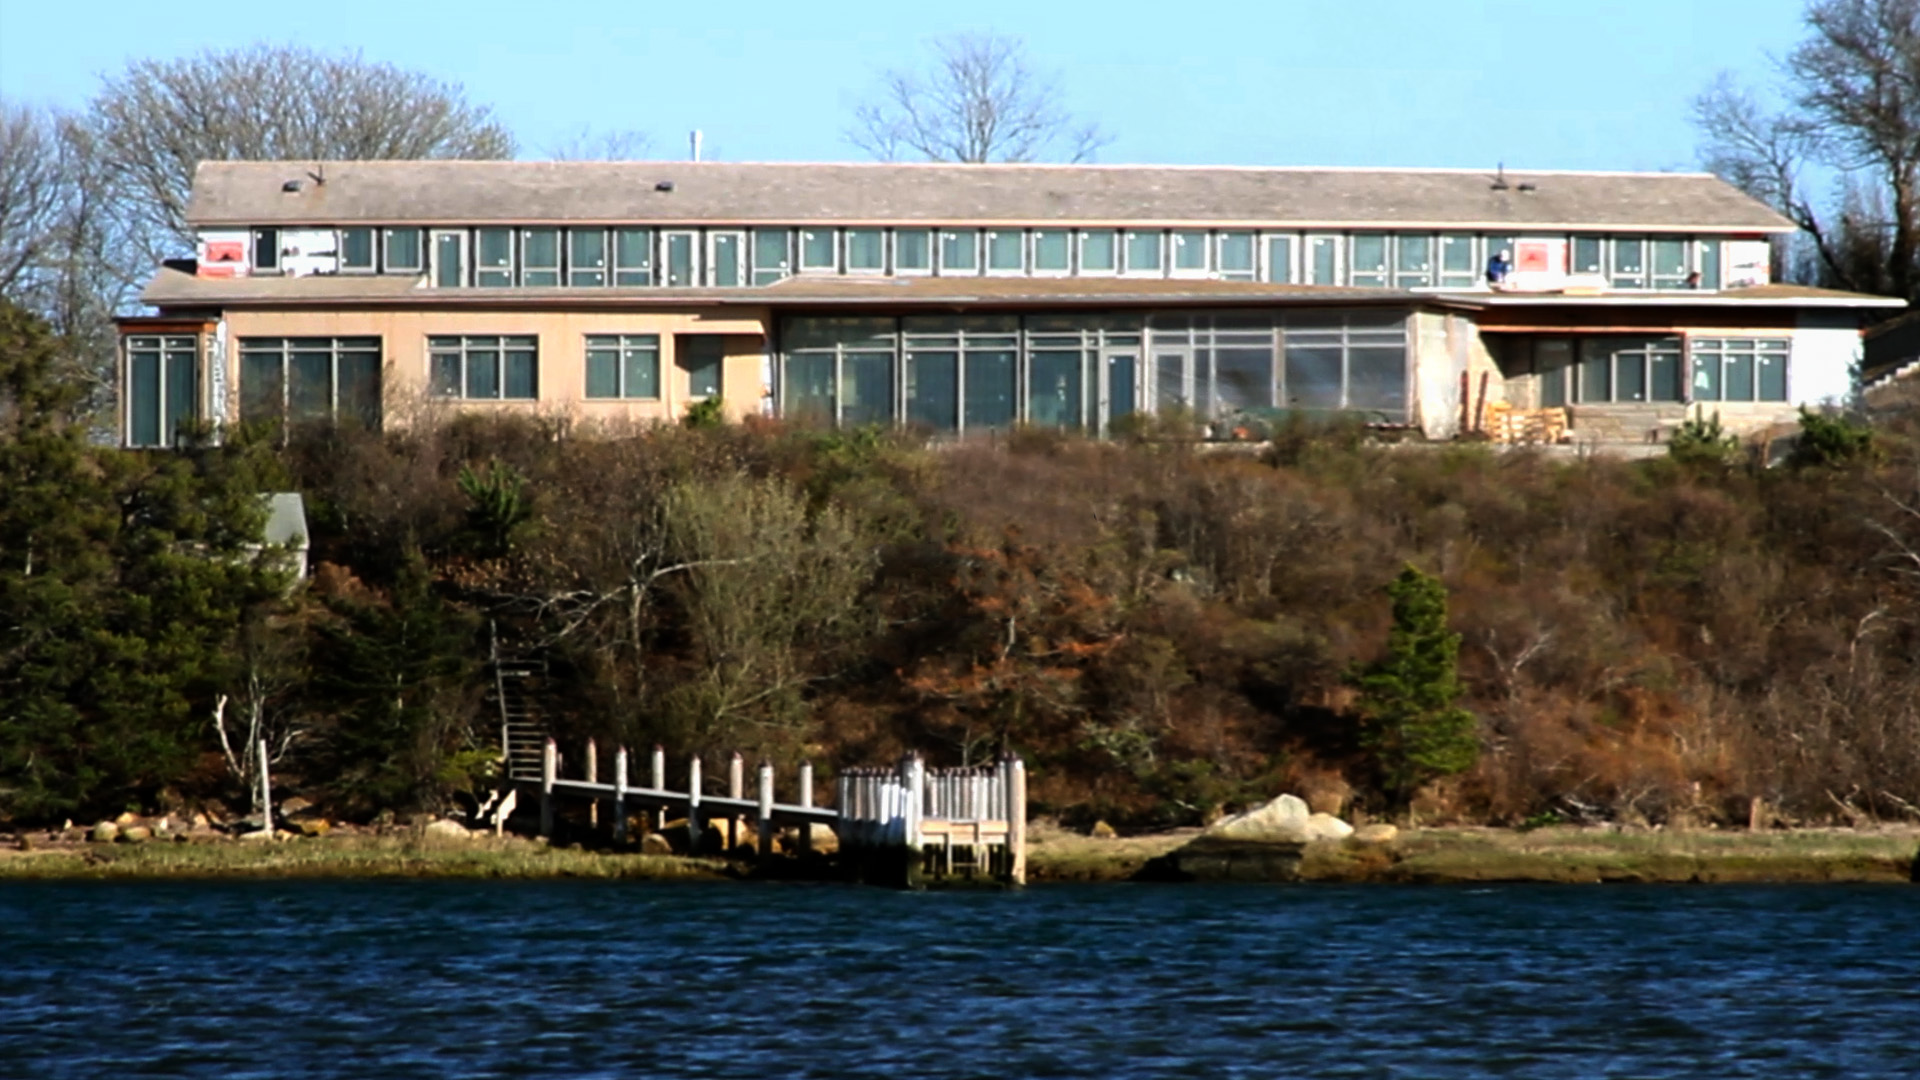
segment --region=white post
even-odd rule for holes
[[[799,788],[797,804],[803,808],[811,809],[813,805],[813,768],[810,761],[803,761],[799,768]],[[811,853],[812,821],[810,817],[802,820],[798,834],[799,838],[798,847],[799,852],[804,855]]]
[[[586,745],[586,781],[591,784],[598,782],[597,740],[589,739]],[[596,795],[589,798],[590,825],[597,826],[599,821],[599,799]]]
[[[654,744],[651,757],[651,788],[657,792],[664,792],[666,788],[665,750],[661,744]],[[664,829],[667,818],[667,808],[663,803],[656,811],[655,830]]]
[[[543,749],[542,768],[542,789],[540,836],[550,838],[553,832],[554,820],[554,803],[553,794],[558,768],[558,753],[556,743],[550,736],[545,742]]]
[[[758,856],[764,860],[772,855],[772,817],[774,801],[774,767],[770,761],[762,760],[759,769],[758,814]]]
[[[737,751],[732,754],[729,763],[728,798],[735,800],[744,799],[744,763],[742,755]],[[741,815],[736,807],[729,814],[726,835],[727,851],[731,852],[739,846],[738,828]]]
[[[628,786],[628,753],[626,747],[622,746],[616,749],[614,787],[615,785],[614,808],[615,819],[613,825],[614,835],[616,842],[624,843],[627,838],[627,812],[626,801]]]
[[[261,800],[264,824],[270,840],[275,838],[274,812],[271,790],[269,753],[267,741],[263,738],[257,741],[258,764],[260,776],[259,795]]]
[[[1026,881],[1026,816],[1027,812],[1026,777],[1023,761],[1018,756],[1011,758],[1009,770],[1009,809],[1008,832],[1011,860],[1011,878],[1013,884],[1024,885]]]
[[[700,797],[702,783],[700,758],[696,755],[691,760],[689,766],[689,781],[687,827],[689,831],[689,852],[698,854],[702,831],[699,811]]]

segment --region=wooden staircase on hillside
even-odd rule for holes
[[[503,649],[496,625],[492,628],[490,664],[493,680],[490,695],[496,703],[500,724],[503,776],[506,781],[525,780],[539,781],[542,773],[542,755],[549,732],[539,716],[535,702],[538,679],[546,672],[546,661],[518,655]]]

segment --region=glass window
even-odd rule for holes
[[[607,235],[604,229],[568,229],[568,282],[571,287],[582,288],[603,287],[607,282]]]
[[[756,286],[770,285],[787,276],[791,271],[791,230],[780,228],[755,228],[753,232],[753,281]]]
[[[344,272],[372,272],[377,268],[376,247],[376,231],[369,227],[354,227],[340,230],[340,269]]]
[[[987,270],[992,273],[1017,274],[1024,271],[1024,247],[1025,239],[1023,230],[1001,229],[986,231]]]
[[[1779,342],[1777,348],[1763,348],[1756,357],[1758,392],[1758,399],[1767,402],[1783,402],[1788,400],[1787,367],[1788,355],[1785,342]]]
[[[1274,403],[1274,350],[1271,344],[1263,345],[1236,344],[1219,346],[1214,351],[1220,407],[1228,412],[1271,408]]]
[[[894,355],[892,351],[849,351],[843,354],[839,402],[842,423],[852,426],[890,423],[893,418],[893,386]]]
[[[974,230],[944,230],[941,234],[940,271],[944,274],[971,273],[978,271],[978,232]]]
[[[1387,235],[1378,233],[1362,233],[1351,236],[1351,285],[1358,287],[1384,287],[1388,284],[1387,267]]]
[[[1338,340],[1323,342],[1300,339],[1289,332],[1285,347],[1285,391],[1287,407],[1299,409],[1337,409],[1342,405],[1343,349]]]
[[[908,350],[905,359],[907,421],[941,431],[951,431],[957,429],[958,411],[958,373],[959,355],[956,351],[938,350]]]
[[[1071,232],[1067,230],[1051,229],[1042,229],[1033,232],[1033,267],[1036,273],[1064,274],[1071,271]]]
[[[1315,285],[1340,285],[1338,261],[1340,238],[1333,236],[1315,236],[1309,238],[1309,264],[1309,283]]]
[[[1011,425],[1015,416],[1016,387],[1015,383],[1016,351],[1012,349],[988,349],[968,348],[965,352],[965,409],[964,424],[966,428],[1002,428]]]
[[[132,446],[169,446],[177,439],[181,427],[197,418],[198,337],[182,335],[154,336],[143,335],[126,338],[128,405],[127,443]]]
[[[1255,237],[1252,232],[1223,232],[1218,235],[1218,266],[1223,279],[1250,281],[1256,277],[1255,254]]]
[[[1617,336],[1585,338],[1580,343],[1581,401],[1588,404],[1683,400],[1682,350],[1680,340],[1672,337],[1652,338]]]
[[[925,229],[900,229],[894,231],[894,273],[901,274],[930,273],[932,268],[932,232]]]
[[[1078,427],[1082,422],[1082,375],[1083,353],[1080,349],[1046,350],[1035,349],[1029,355],[1028,419],[1035,425],[1062,428]]]
[[[746,234],[732,231],[715,231],[709,233],[709,254],[710,284],[716,287],[727,288],[739,287],[745,284],[743,248]]]
[[[522,230],[521,285],[533,287],[551,287],[561,285],[561,264],[560,231],[556,229],[540,228]]]
[[[696,234],[688,231],[674,231],[663,234],[665,273],[664,283],[667,287],[680,288],[692,288],[697,284],[696,261]]]
[[[1407,377],[1406,352],[1404,346],[1350,345],[1347,356],[1347,408],[1397,417],[1405,413]]]
[[[288,417],[293,420],[323,419],[331,415],[334,393],[331,348],[331,340],[324,338],[290,338],[286,381]]]
[[[614,282],[617,287],[644,287],[652,284],[652,231],[644,228],[624,228],[614,232]]]
[[[1646,284],[1645,242],[1639,238],[1625,239],[1615,238],[1612,242],[1612,286],[1616,288],[1644,288]]]
[[[1704,290],[1719,290],[1721,286],[1721,246],[1718,240],[1699,241],[1698,250],[1698,265],[1700,276],[1699,287]]]
[[[384,270],[394,273],[418,273],[422,268],[421,230],[417,228],[392,228],[384,230]]]
[[[457,288],[465,285],[465,235],[454,231],[440,231],[433,234],[433,276],[436,287],[445,288]]]
[[[483,228],[476,231],[477,256],[476,261],[476,285],[483,287],[510,287],[514,284],[513,275],[513,253],[512,230],[504,228]]]
[[[1275,283],[1292,284],[1296,279],[1293,263],[1294,236],[1286,234],[1270,234],[1266,240],[1266,280]]]
[[[1204,274],[1209,270],[1208,251],[1208,234],[1203,231],[1180,230],[1172,233],[1173,249],[1173,269],[1184,274]]]
[[[638,335],[591,335],[586,338],[586,397],[596,399],[659,399],[659,336],[650,334]]]
[[[271,227],[252,230],[252,269],[256,271],[277,272],[279,265],[280,248],[279,231]]]
[[[885,271],[884,230],[877,228],[853,228],[845,231],[846,267],[849,272],[881,273]]]
[[[1403,289],[1425,287],[1434,284],[1432,257],[1433,238],[1425,235],[1403,235],[1396,237],[1395,248],[1395,287]]]
[[[1652,255],[1652,284],[1655,289],[1675,289],[1683,287],[1688,273],[1687,260],[1687,242],[1680,239],[1661,238],[1651,241]]]
[[[438,336],[429,338],[429,375],[431,392],[437,396],[458,397],[475,400],[537,398],[537,339],[529,335],[514,336]]]
[[[1533,369],[1539,381],[1539,406],[1543,408],[1563,407],[1569,402],[1567,378],[1573,363],[1572,342],[1565,338],[1544,338],[1536,340],[1533,350]]]
[[[1160,276],[1164,274],[1164,236],[1160,230],[1130,231],[1125,234],[1125,274],[1140,276]]]
[[[1473,236],[1466,234],[1445,234],[1440,239],[1441,264],[1440,273],[1440,283],[1443,287],[1458,288],[1469,288],[1477,284],[1476,264],[1473,252]]]
[[[381,341],[378,337],[308,338],[244,338],[240,339],[241,419],[244,424],[283,423],[289,420],[314,419],[355,420],[371,428],[378,426],[380,410]]]
[[[799,422],[816,426],[831,426],[835,420],[835,351],[797,351],[786,356],[782,389],[783,415]]]
[[[1603,238],[1598,236],[1575,236],[1572,240],[1572,273],[1586,275],[1601,275],[1605,273],[1603,258]]]
[[[1789,339],[1737,339],[1694,339],[1690,344],[1692,363],[1691,399],[1698,401],[1786,401],[1786,364],[1790,348]]]
[[[722,372],[725,353],[725,338],[719,335],[705,334],[701,335],[683,335],[676,338],[677,363],[686,374],[689,397],[719,397],[722,393]]]
[[[1090,230],[1082,233],[1080,241],[1080,273],[1085,274],[1113,273],[1117,268],[1117,238],[1114,230]]]
[[[809,271],[832,272],[838,269],[835,230],[826,228],[801,230],[801,256],[800,269],[804,272]]]

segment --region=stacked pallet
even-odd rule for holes
[[[1493,441],[1505,443],[1552,444],[1567,441],[1569,423],[1567,409],[1560,407],[1533,409],[1521,409],[1504,402],[1489,402],[1486,406],[1486,432]]]

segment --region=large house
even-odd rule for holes
[[[1185,408],[1223,434],[1285,411],[1344,412],[1439,439],[1480,425],[1487,407],[1556,411],[1579,437],[1656,441],[1694,407],[1713,409],[1731,429],[1754,430],[1853,394],[1863,326],[1901,302],[1770,282],[1770,240],[1792,224],[1709,174],[1124,166],[351,161],[204,163],[197,172],[187,216],[199,239],[195,258],[166,264],[143,293],[156,315],[123,320],[122,440],[132,446],[168,445],[182,421],[245,422],[347,417],[393,426],[435,409],[503,410],[597,419],[668,419],[716,396],[732,416],[765,411],[819,424],[906,424],[954,434],[1028,423],[1103,432],[1129,414]]]

